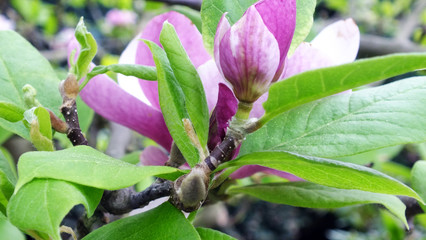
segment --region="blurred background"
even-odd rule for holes
[[[201,0],[132,1],[127,0],[0,0],[0,30],[12,29],[20,33],[49,60],[61,79],[65,78],[67,71],[67,55],[66,48],[80,17],[83,16],[88,29],[95,36],[99,49],[94,63],[105,65],[117,63],[119,56],[128,43],[153,16],[172,10],[186,14],[196,25],[200,24],[199,15]],[[407,199],[408,208],[407,215],[411,229],[407,232],[402,223],[391,214],[378,205],[370,205],[321,210],[300,208],[268,203],[247,197],[238,196],[221,203],[211,204],[202,209],[195,220],[195,225],[214,228],[240,239],[327,239],[331,240],[348,239],[354,240],[369,239],[426,239],[426,216]],[[359,27],[362,35],[358,58],[370,57],[401,52],[426,52],[426,0],[318,0],[313,29],[307,40],[308,41],[327,25],[340,19],[353,18]],[[80,124],[89,141],[90,145],[112,156],[138,165],[140,152],[146,147],[155,143],[119,125],[109,122],[96,114],[79,99]],[[344,158],[339,160],[370,166],[410,185],[410,170],[416,160],[426,159],[426,143],[382,149],[357,156]],[[23,152],[34,150],[30,143],[0,128],[0,150],[11,160],[16,161]],[[248,184],[258,182],[275,182],[284,180],[259,173],[250,178],[238,180],[238,184]],[[56,149],[66,148],[71,145],[65,135],[55,134]],[[81,210],[77,207],[64,221],[71,225]],[[138,185],[140,191],[151,183],[145,182]],[[398,77],[374,84],[381,84],[397,80]],[[111,78],[116,78],[115,74],[110,74]]]

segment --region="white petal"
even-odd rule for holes
[[[357,55],[359,47],[360,39],[360,33],[358,27],[352,19],[345,19],[332,24],[323,29],[311,43],[313,47],[319,49],[328,55],[333,61],[335,65],[347,63],[354,61]]]
[[[121,74],[117,74],[117,78],[119,86],[127,92],[150,106],[151,104],[146,97],[141,88],[139,81],[136,77],[126,76]],[[119,59],[119,64],[135,64],[136,51],[138,44],[140,40],[139,33],[128,45],[121,55]]]

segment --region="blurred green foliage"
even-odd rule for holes
[[[339,17],[351,17],[356,21],[362,32],[389,37],[394,37],[398,35],[400,24],[404,21],[414,12],[416,7],[421,5],[420,2],[424,0],[318,0],[319,6],[323,6],[328,10],[331,15],[335,14]],[[417,9],[421,11],[421,13],[417,18],[417,24],[410,36],[414,42],[426,45],[426,8],[422,9]],[[324,17],[322,14],[319,18]],[[333,17],[329,15],[325,17]]]

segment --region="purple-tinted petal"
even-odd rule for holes
[[[235,115],[238,106],[238,102],[233,93],[225,84],[221,83],[219,85],[219,91],[217,104],[210,118],[208,145],[209,150],[213,150],[216,145],[222,141],[225,136],[228,125],[229,120]]]
[[[324,52],[314,47],[309,43],[301,43],[292,56],[288,59],[285,74],[280,78],[282,79],[290,77],[296,74],[310,70],[331,66],[334,64],[334,61]]]
[[[150,40],[160,45],[159,38],[163,24],[166,20],[175,27],[178,36],[189,57],[196,68],[212,58],[208,54],[203,45],[202,37],[196,27],[188,18],[181,14],[176,12],[168,12],[152,19],[147,25],[144,30],[139,36],[140,39],[145,39]],[[140,84],[147,98],[155,108],[160,109],[158,97],[158,86],[157,82],[147,81],[140,80]],[[135,63],[143,65],[153,66],[155,65],[150,51],[146,44],[140,41],[137,50]]]
[[[232,84],[236,97],[241,101],[252,102],[265,93],[277,70],[280,59],[280,53],[278,43],[274,36],[265,25],[260,15],[254,6],[251,6],[242,17],[224,36],[220,44],[220,66],[222,69],[224,77]]]
[[[354,61],[358,52],[360,40],[360,33],[358,27],[352,19],[347,19],[339,21],[328,26],[320,32],[312,42],[313,47],[317,48],[324,52],[334,61],[334,65],[337,65],[347,63]]]
[[[304,180],[292,174],[282,171],[257,165],[248,165],[242,167],[230,175],[231,178],[235,179],[239,179],[251,176],[256,173],[261,172],[278,176],[289,180],[290,181],[304,181]]]
[[[259,118],[264,115],[265,111],[263,107],[263,103],[267,100],[268,96],[268,92],[267,92],[261,96],[257,101],[253,103],[253,105],[252,109],[250,113],[250,118]]]
[[[71,60],[75,63],[77,61],[78,55],[80,51],[80,46],[78,42],[74,36],[69,42],[68,44],[67,53],[68,67],[72,66],[71,65],[71,63],[69,62],[71,54],[74,52],[74,59]]]
[[[264,168],[264,167],[257,165],[248,165],[240,168],[231,174],[230,177],[234,179],[239,179],[243,178],[248,177],[258,172],[261,172]]]
[[[137,19],[137,15],[133,11],[116,9],[112,9],[107,12],[105,17],[105,21],[108,25],[120,27],[124,26],[128,26],[134,24],[136,24]]]
[[[221,70],[220,63],[220,50],[219,46],[222,39],[225,34],[230,28],[231,27],[226,17],[227,13],[224,13],[221,18],[218,24],[215,36],[214,43],[214,55],[215,61],[218,67],[221,74],[223,75],[222,68]]]
[[[147,146],[142,152],[140,156],[140,161],[142,165],[147,166],[164,166],[164,165],[168,159],[168,157],[167,153],[163,150],[157,147],[153,146]]]
[[[170,149],[172,141],[171,137],[166,126],[161,112],[151,107],[129,94],[118,86],[115,82],[106,75],[102,74],[92,78],[80,93],[83,100],[88,105],[96,112],[107,119],[116,122],[132,129],[143,135],[152,139],[165,148]]]
[[[295,29],[296,23],[296,0],[264,0],[259,2],[255,6],[262,18],[264,23],[272,34],[274,35],[278,42],[279,47],[280,51],[280,62],[278,70],[274,77],[273,81],[277,81],[283,70],[286,57],[288,51],[292,40]]]

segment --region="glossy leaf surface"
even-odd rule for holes
[[[28,152],[21,156],[18,165],[18,172],[20,177],[16,186],[15,192],[25,184],[31,181],[35,178],[49,178],[67,181],[96,188],[112,190],[124,188],[135,184],[146,178],[153,176],[157,176],[169,179],[175,179],[184,173],[182,171],[174,168],[162,166],[136,166],[108,156],[88,146],[78,146],[63,150],[52,152]]]
[[[182,212],[178,210],[168,202],[166,202],[161,205],[149,211],[115,221],[96,230],[82,239],[85,240],[96,240],[100,239],[107,240],[114,240],[118,239],[125,240],[138,240],[142,239],[159,240],[167,239],[184,240],[201,240],[197,232],[190,222],[185,217]]]
[[[287,172],[311,182],[326,186],[344,189],[355,189],[364,191],[397,195],[403,195],[412,197],[421,200],[421,198],[412,189],[398,181],[384,174],[372,169],[359,165],[321,158],[308,156],[299,155],[281,151],[272,151],[268,152],[258,152],[245,155],[221,165],[216,171],[229,167],[249,165],[259,165]]]
[[[353,205],[376,203],[382,204],[398,217],[407,227],[408,225],[405,215],[405,205],[396,197],[391,195],[374,193],[356,190],[347,190],[332,188],[308,182],[289,182],[285,183],[280,183],[262,184],[240,187],[230,188],[227,192],[231,194],[242,193],[250,195],[263,200],[275,203],[291,205],[291,206],[313,208],[335,208]]]
[[[185,95],[177,80],[171,67],[170,63],[164,50],[154,43],[146,40],[145,42],[151,50],[157,70],[158,85],[158,89],[161,109],[167,126],[173,139],[185,158],[189,165],[193,166],[199,162],[199,155],[197,149],[192,143],[183,124],[184,119],[190,119],[185,105]]]
[[[99,203],[104,190],[79,185],[67,182],[50,179],[37,179],[23,186],[10,200],[7,211],[9,219],[11,223],[23,230],[35,230],[49,235],[52,239],[57,240],[61,239],[59,232],[59,226],[62,220],[72,207],[78,204],[82,204],[86,207],[89,217],[91,216]]]
[[[61,98],[57,88],[59,80],[48,62],[34,47],[17,33],[13,31],[0,31],[0,79],[1,83],[0,94],[0,102],[5,103],[12,104],[20,109],[18,113],[22,110],[26,110],[27,106],[25,105],[23,89],[24,85],[29,84],[35,88],[37,92],[36,98],[43,106],[51,110],[59,116],[59,107],[61,103]],[[0,127],[17,134],[30,141],[29,132],[21,121],[15,122],[10,122],[0,117]],[[18,120],[16,116],[14,120]]]
[[[209,124],[209,112],[206,99],[206,95],[204,91],[203,85],[197,71],[188,56],[179,39],[174,27],[169,23],[167,22],[163,24],[163,28],[160,37],[160,41],[166,53],[175,76],[185,96],[185,106],[199,140],[201,146],[205,147],[207,143]]]
[[[261,120],[263,124],[283,112],[306,103],[334,94],[370,83],[415,70],[426,68],[426,53],[412,53],[410,54],[396,54],[360,60],[347,64],[305,72],[288,78],[284,81],[277,82],[270,87],[268,100],[264,103],[265,115]]]
[[[321,157],[332,158],[353,155],[376,149],[403,144],[426,141],[426,103],[426,77],[413,77],[379,87],[348,93],[339,94],[297,107],[278,116],[269,122],[260,129],[247,137],[241,148],[240,155],[261,151],[273,151],[280,150]]]

